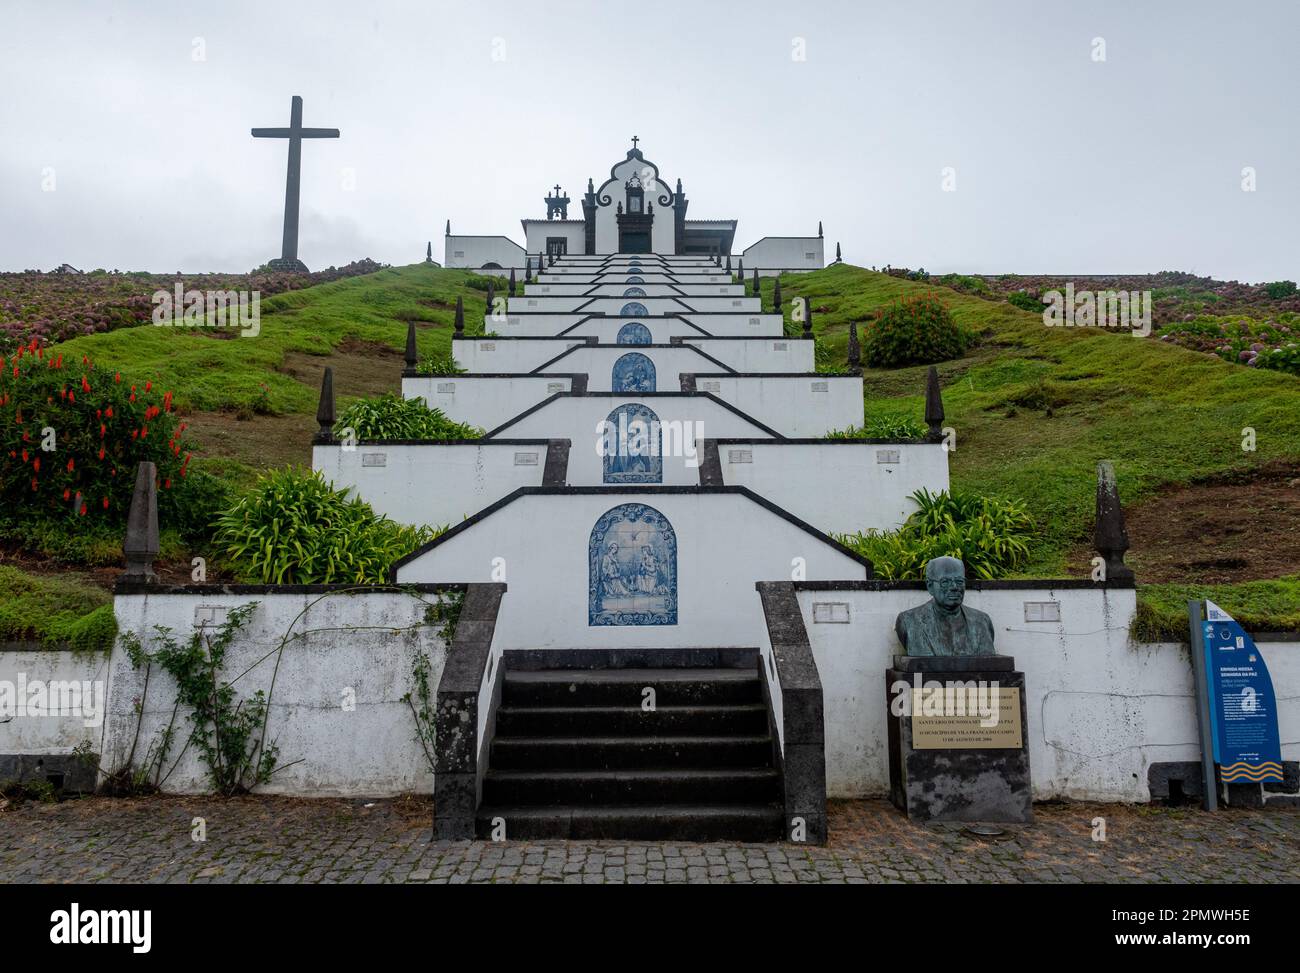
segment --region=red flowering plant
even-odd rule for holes
[[[88,357],[67,358],[55,348],[43,347],[35,339],[0,358],[0,493],[4,498],[4,519],[13,524],[71,519],[89,524],[118,526],[126,522],[138,461],[151,461],[157,466],[160,507],[169,492],[184,488],[191,456],[182,437],[186,427],[173,410],[172,392],[96,366]]]

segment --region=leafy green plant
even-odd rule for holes
[[[1277,281],[1264,284],[1265,291],[1270,298],[1275,299],[1282,299],[1293,296],[1297,293],[1297,287],[1296,282],[1288,280]]]
[[[15,807],[29,801],[43,803],[53,803],[56,799],[55,788],[48,780],[37,778],[28,778],[23,780],[11,779],[0,781],[0,797],[9,802]]]
[[[1041,299],[1037,298],[1025,291],[1021,290],[1011,292],[1007,297],[1007,302],[1026,311],[1041,312],[1044,307]]]
[[[867,417],[863,425],[842,430],[833,430],[826,435],[825,439],[923,439],[928,431],[923,422],[913,417],[898,415],[875,415]]]
[[[867,327],[863,347],[867,363],[873,367],[897,367],[916,364],[929,364],[961,357],[974,343],[974,334],[956,323],[944,303],[930,294],[912,298],[905,298],[885,308],[876,321]]]
[[[366,440],[407,440],[472,439],[481,437],[483,431],[475,427],[449,419],[441,410],[428,407],[422,398],[405,399],[395,393],[387,392],[377,397],[358,400],[346,408],[336,421],[336,430],[351,428],[356,438]]]
[[[188,708],[192,729],[187,741],[199,750],[215,791],[224,796],[245,793],[269,779],[278,758],[278,748],[264,741],[268,699],[262,689],[237,702],[232,684],[220,680],[227,650],[257,605],[251,602],[230,610],[225,622],[212,633],[198,628],[185,643],[176,641],[167,627],[155,626],[154,651],[148,652],[134,633],[127,633],[123,639],[128,656],[136,667],[156,663],[177,682],[177,704]],[[160,767],[168,748],[164,747],[155,762]]]
[[[438,351],[421,360],[417,367],[417,371],[423,374],[435,376],[451,376],[465,373],[466,369],[457,364],[450,351]]]
[[[216,543],[240,581],[259,583],[384,583],[391,563],[435,537],[447,528],[405,526],[378,514],[365,502],[333,488],[319,472],[288,468],[264,473],[250,490],[217,520]]]
[[[0,640],[11,641],[37,640],[50,648],[68,646],[79,652],[109,651],[116,636],[117,627],[110,596],[100,588],[65,577],[46,577],[29,574],[9,565],[0,565]],[[120,538],[117,551],[120,558]]]
[[[932,494],[922,488],[911,496],[918,507],[897,532],[869,531],[835,537],[838,541],[871,560],[879,577],[889,580],[923,578],[926,563],[935,557],[952,556],[962,560],[969,576],[991,579],[1003,576],[1025,562],[1029,554],[1028,541],[1035,524],[1024,505],[1018,502],[960,492]]]
[[[1281,371],[1300,376],[1300,344],[1289,342],[1286,346],[1265,350],[1258,353],[1254,361],[1256,367]]]
[[[428,652],[418,648],[412,657],[411,680],[412,689],[401,697],[411,710],[416,726],[416,736],[422,747],[431,772],[437,771],[434,753],[436,723],[435,719],[436,701],[432,683],[432,665]],[[453,643],[464,600],[464,592],[453,592],[443,596],[437,603],[426,606],[425,623],[438,626],[437,635],[449,651]]]

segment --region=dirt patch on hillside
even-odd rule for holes
[[[319,389],[324,368],[328,366],[334,369],[334,386],[336,396],[360,397],[377,395],[386,391],[400,391],[401,373],[404,366],[404,352],[383,343],[348,337],[329,355],[313,355],[297,352],[286,353],[283,362],[277,370],[315,389]]]
[[[195,412],[184,417],[189,426],[187,434],[202,447],[196,451],[196,458],[230,458],[258,469],[276,467],[292,464],[310,466],[312,438],[319,428],[313,416],[305,414],[275,415],[255,415],[243,421],[231,412]]]
[[[1222,583],[1273,578],[1300,573],[1300,464],[1275,462],[1250,471],[1244,471],[1169,490],[1156,498],[1125,510],[1131,549],[1126,559],[1143,583],[1174,582]]]

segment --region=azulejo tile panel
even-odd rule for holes
[[[597,520],[589,539],[589,626],[676,625],[678,620],[677,549],[675,531],[666,517],[653,507],[639,503],[625,503],[610,509]]]

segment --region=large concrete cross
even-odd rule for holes
[[[298,230],[301,160],[301,140],[305,138],[340,138],[340,130],[332,128],[302,128],[303,99],[295,94],[292,98],[290,127],[286,128],[252,128],[251,133],[254,138],[287,138],[289,143],[281,263],[286,269],[298,265]]]

